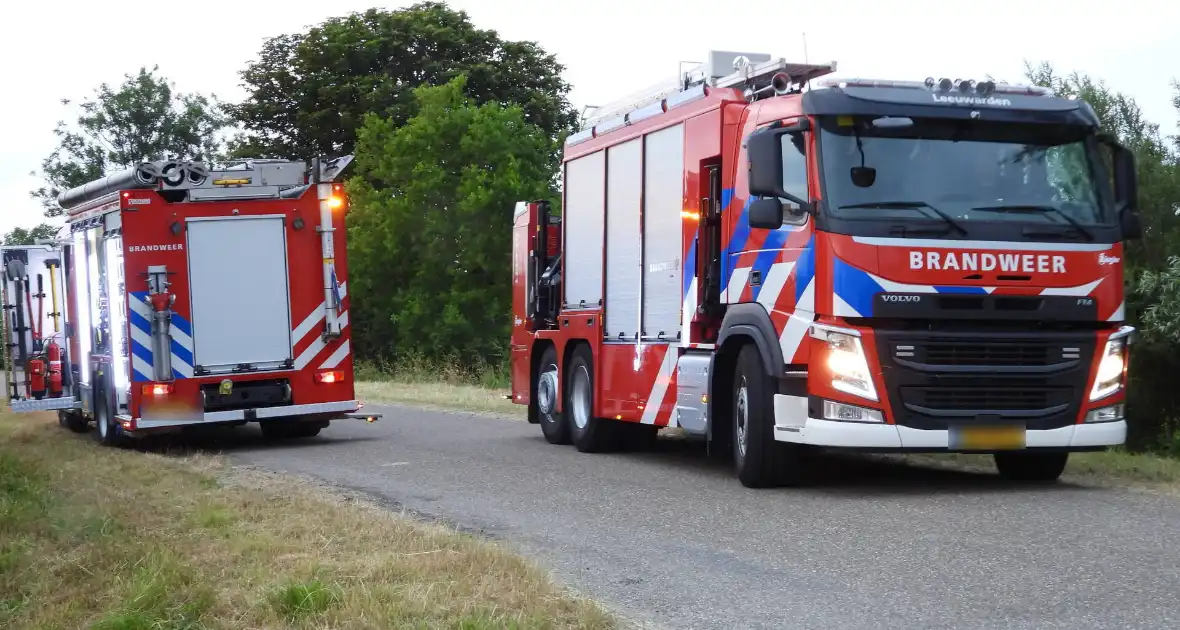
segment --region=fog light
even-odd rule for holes
[[[848,422],[879,423],[885,422],[881,411],[830,401],[824,401],[823,415],[825,420]]]
[[[1124,419],[1124,403],[1109,406],[1093,410],[1087,413],[1084,422],[1089,423],[1116,422]]]

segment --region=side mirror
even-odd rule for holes
[[[1142,228],[1139,213],[1128,210],[1124,210],[1119,216],[1122,234],[1124,240],[1136,240],[1142,237]]]
[[[1138,192],[1137,170],[1133,151],[1120,144],[1111,134],[1102,134],[1098,140],[1112,152],[1115,205],[1123,235],[1124,240],[1133,240],[1142,237],[1142,228],[1137,208]]]
[[[785,130],[772,128],[753,133],[749,137],[747,145],[748,180],[749,194],[753,196],[768,197],[785,197],[787,193],[782,189],[783,156],[781,139]]]
[[[782,227],[784,219],[784,208],[782,203],[777,197],[766,197],[753,201],[748,212],[748,224],[752,228],[775,230]]]
[[[771,127],[751,133],[747,141],[748,187],[750,196],[763,197],[774,197],[787,199],[800,205],[805,212],[812,212],[808,200],[799,198],[787,192],[783,187],[783,157],[782,136],[791,133],[801,133],[811,127],[806,118],[798,124],[787,127]]]

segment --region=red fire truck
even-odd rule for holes
[[[354,393],[350,338],[343,217],[348,201],[338,181],[353,157],[305,161],[247,160],[216,170],[203,163],[168,160],[148,162],[62,193],[58,199],[68,218],[57,239],[39,245],[2,247],[5,278],[3,285],[9,406],[15,411],[57,411],[61,424],[81,433],[94,421],[97,441],[111,446],[133,437],[195,425],[260,423],[264,435],[279,437],[315,436],[335,418],[377,419],[378,414],[363,413]]]
[[[1123,241],[1140,235],[1132,154],[1102,130],[1088,104],[1034,87],[948,79],[919,81],[831,80],[836,65],[795,64],[761,54],[712,52],[708,61],[659,88],[599,113],[565,144],[561,216],[544,201],[517,203],[514,224],[514,326],[512,334],[512,395],[550,440],[590,452],[652,437],[661,427],[678,427],[732,456],[739,481],[750,487],[799,483],[808,448],[991,453],[1001,475],[1020,480],[1055,480],[1072,451],[1107,448],[1125,441],[1125,369],[1133,328],[1124,324]]]

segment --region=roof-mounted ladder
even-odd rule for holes
[[[571,146],[614,130],[660,114],[678,106],[705,97],[708,88],[744,88],[743,95],[749,101],[756,100],[766,93],[781,94],[792,92],[792,85],[800,88],[811,80],[836,72],[836,61],[825,64],[808,64],[788,63],[785,58],[773,59],[768,54],[718,51],[711,51],[708,60],[682,73],[675,79],[657,84],[594,110],[594,116],[587,120],[583,130],[566,138],[566,145]]]

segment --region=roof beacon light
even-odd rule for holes
[[[903,88],[947,92],[957,91],[963,94],[975,94],[979,96],[989,96],[993,94],[1008,94],[1032,96],[1053,96],[1054,92],[1048,88],[1032,85],[1019,85],[999,84],[991,80],[977,82],[972,79],[957,79],[943,78],[936,80],[932,77],[928,77],[923,82],[902,80],[865,79],[861,78],[835,79],[821,80],[820,85],[824,87],[853,88]]]

